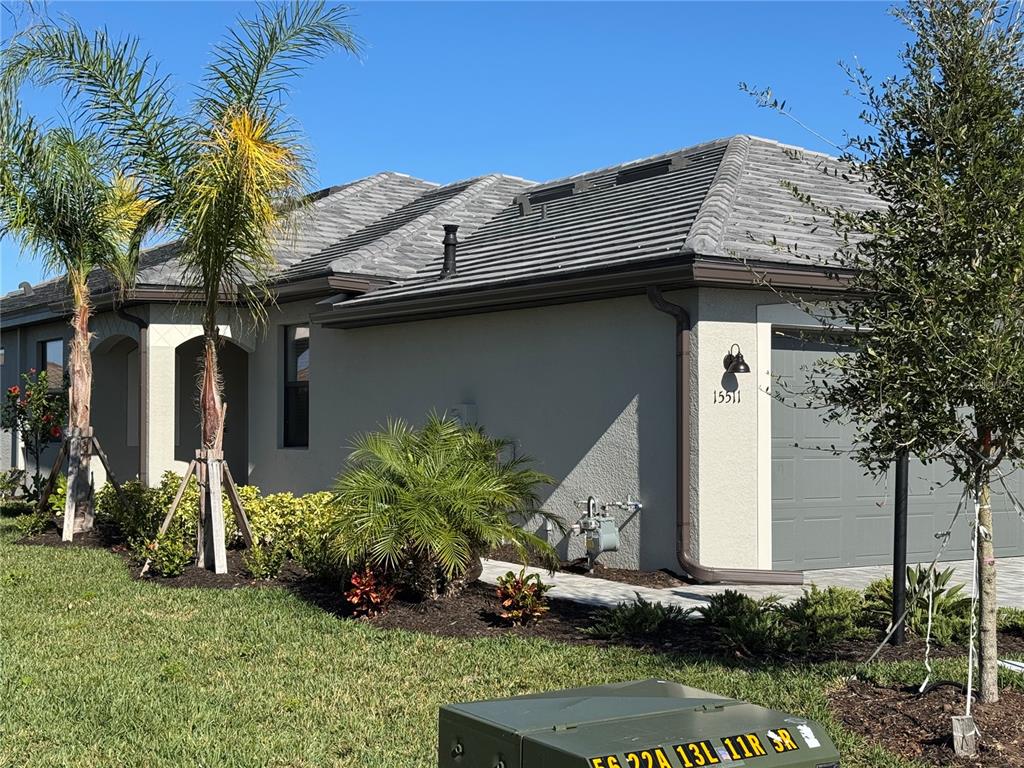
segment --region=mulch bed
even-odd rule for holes
[[[1008,690],[1001,691],[1000,702],[993,704],[975,703],[972,707],[972,715],[981,734],[979,754],[973,758],[958,758],[953,751],[951,716],[964,714],[964,694],[957,689],[945,686],[936,688],[922,696],[904,689],[880,687],[861,681],[856,681],[830,695],[830,703],[837,719],[851,730],[897,754],[938,766],[983,766],[987,768],[1024,768],[1024,694]]]

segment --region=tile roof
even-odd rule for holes
[[[835,158],[750,136],[734,136],[681,150],[541,184],[495,173],[442,186],[397,173],[382,173],[318,193],[292,217],[293,224],[274,248],[280,271],[275,280],[281,283],[332,274],[374,277],[393,283],[373,292],[333,304],[336,311],[499,286],[526,280],[551,279],[609,268],[698,256],[770,262],[798,261],[784,246],[799,241],[802,260],[828,262],[840,241],[828,222],[794,197],[782,182],[791,182],[825,205],[861,208],[879,204],[864,187],[844,181],[835,172]],[[175,242],[148,249],[142,254],[138,285],[154,288],[180,286],[182,271]],[[62,279],[39,284],[31,297],[18,292],[3,297],[0,306],[4,313],[23,311],[61,300],[65,294]],[[459,223],[458,274],[441,281],[441,223]],[[91,278],[96,293],[110,288],[108,276],[97,274]]]
[[[836,158],[756,137],[737,136],[538,185],[527,190],[527,197],[551,197],[550,201],[523,205],[514,200],[458,248],[458,275],[440,280],[441,253],[403,282],[334,304],[335,310],[419,299],[539,279],[553,278],[607,268],[693,255],[770,262],[829,262],[841,240],[822,217],[800,202],[782,182],[789,181],[825,205],[865,208],[879,203],[862,187],[835,176]],[[784,246],[799,241],[802,260],[787,253]]]
[[[378,219],[286,269],[278,279],[287,280],[328,272],[394,278],[409,277],[441,251],[441,223],[458,223],[463,233],[472,233],[507,205],[513,194],[529,186],[531,182],[508,176],[495,174],[457,182],[430,190]]]

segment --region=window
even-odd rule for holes
[[[309,415],[309,325],[298,325],[285,327],[285,339],[284,344],[285,364],[283,416],[283,447],[308,447]]]
[[[64,369],[64,344],[62,339],[52,339],[39,342],[39,370],[47,372],[48,388],[52,390],[58,390],[63,387]]]

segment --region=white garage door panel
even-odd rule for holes
[[[867,476],[846,452],[834,456],[831,445],[844,452],[851,448],[852,429],[843,425],[823,422],[819,411],[772,401],[772,504],[773,568],[806,569],[883,564],[892,562],[893,479],[877,481]],[[911,562],[931,560],[941,543],[933,534],[948,527],[961,496],[962,485],[949,482],[948,469],[942,464],[911,460],[908,532],[908,558]],[[776,336],[773,340],[772,373],[786,382],[782,392],[804,390],[806,374],[818,359],[835,353],[833,348],[817,342]],[[1004,494],[992,494],[997,556],[1024,556],[1024,527]],[[971,557],[968,523],[973,508],[960,516],[942,558],[946,560]],[[1013,474],[1011,489],[1024,501],[1024,471]]]

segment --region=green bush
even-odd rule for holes
[[[338,563],[350,566],[369,565],[415,593],[434,598],[443,593],[450,593],[475,576],[482,555],[502,543],[511,542],[525,554],[529,548],[554,561],[556,554],[548,543],[519,525],[538,514],[562,526],[559,520],[537,510],[537,486],[551,482],[549,477],[527,467],[528,458],[504,458],[509,444],[486,436],[479,428],[461,426],[457,421],[434,415],[421,430],[399,421],[391,422],[383,432],[361,435],[336,486],[336,501],[329,530],[330,550]]]
[[[0,472],[0,502],[14,500],[18,495],[19,491],[23,490],[25,475],[24,470],[12,468]]]
[[[253,545],[243,556],[243,565],[253,578],[261,580],[269,580],[277,577],[281,570],[287,557],[288,552],[283,540],[258,539],[253,541]]]
[[[613,640],[636,639],[656,639],[665,635],[684,631],[684,621],[693,613],[693,609],[686,609],[657,602],[648,602],[637,593],[635,602],[622,603],[612,608],[600,610],[593,625],[584,629],[585,633],[602,639]]]
[[[511,570],[497,580],[497,594],[500,604],[500,616],[514,624],[526,624],[536,621],[549,610],[545,595],[553,586],[544,584],[540,574],[535,572],[527,574],[525,567],[517,574]]]
[[[1006,607],[998,609],[998,629],[1004,632],[1018,635],[1024,637],[1024,609]]]
[[[0,517],[14,517],[34,514],[36,510],[36,504],[30,500],[19,498],[5,498],[0,500]]]
[[[782,607],[785,622],[792,639],[791,645],[794,650],[804,652],[825,648],[843,640],[868,638],[872,635],[871,630],[863,625],[864,597],[858,590],[834,586],[821,589],[813,585],[791,605]]]
[[[732,650],[739,656],[760,656],[791,652],[797,639],[787,629],[786,616],[779,596],[771,595],[758,599],[734,590],[725,591],[707,597],[707,605],[696,609],[711,629],[719,644]]]
[[[906,632],[924,638],[928,627],[929,598],[930,584],[934,586],[931,635],[933,640],[941,645],[966,642],[970,631],[970,598],[962,594],[963,585],[950,585],[954,570],[932,571],[931,577],[926,566],[907,567],[907,606],[909,610],[905,623]],[[887,630],[891,624],[892,610],[892,579],[888,577],[871,582],[864,591],[866,622],[879,629]]]
[[[190,546],[178,533],[169,530],[165,534],[145,542],[137,554],[140,560],[149,558],[152,573],[166,577],[173,577],[180,576],[192,561],[194,556],[194,547]]]

